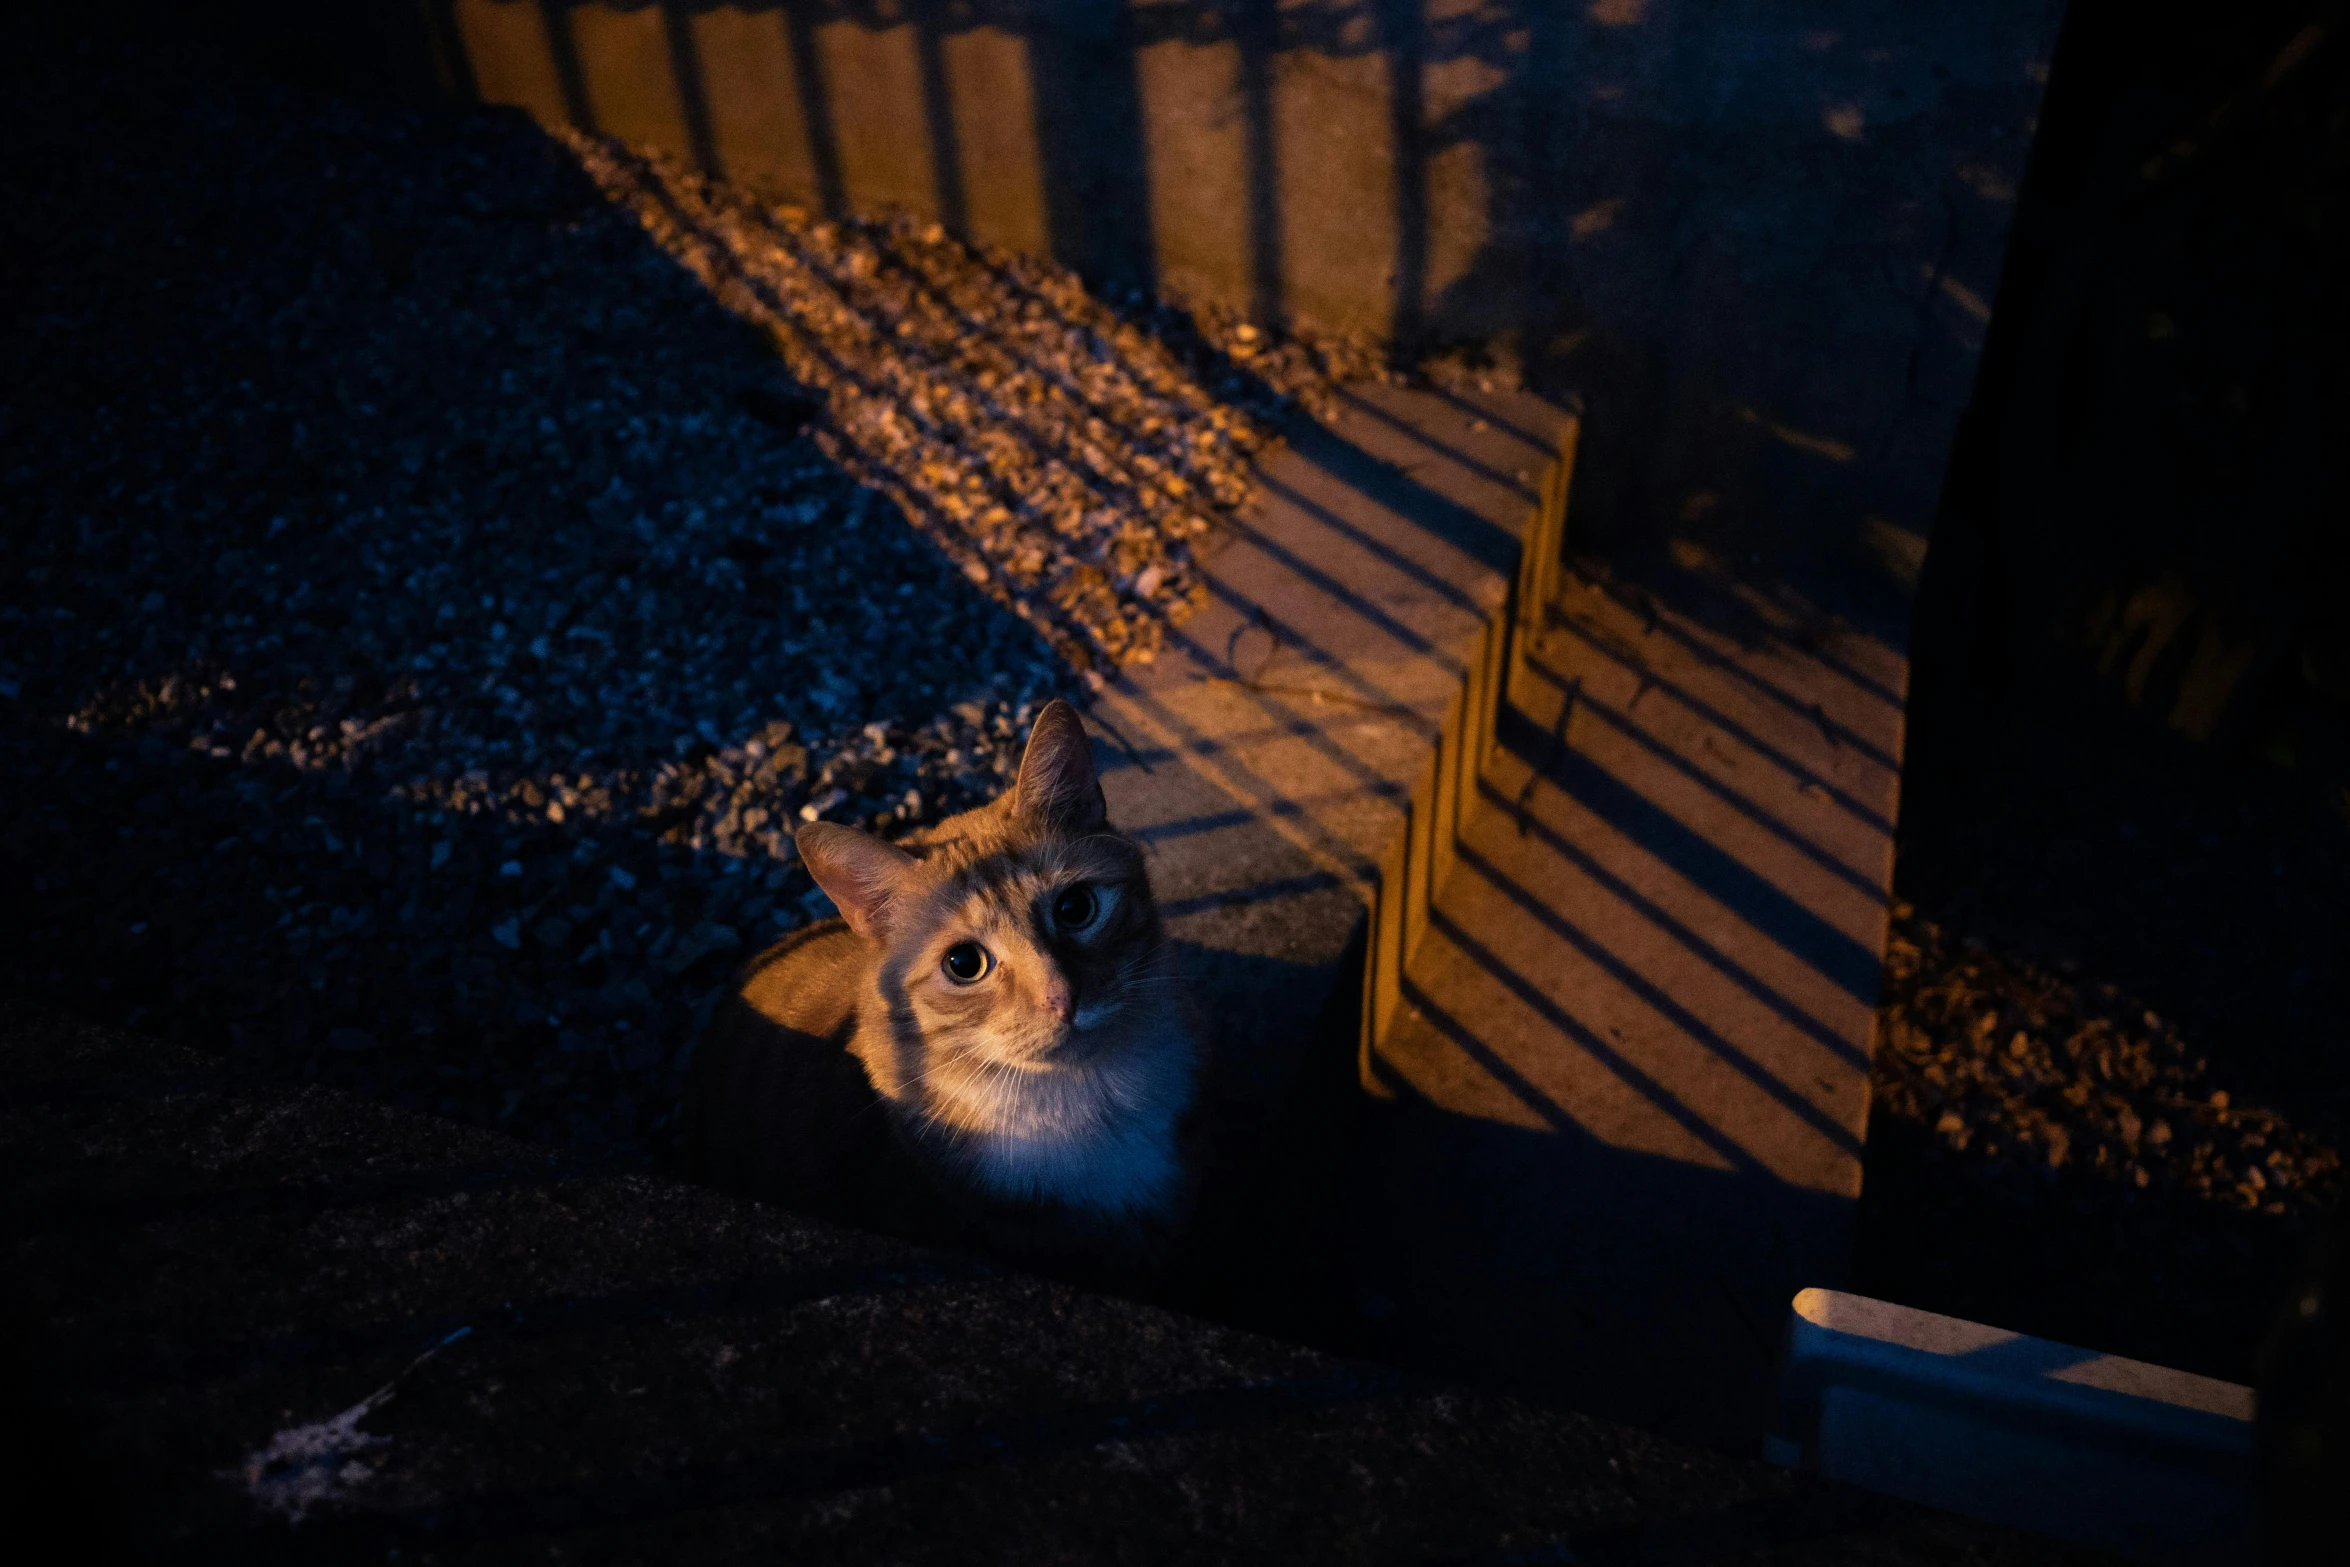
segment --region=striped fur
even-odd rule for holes
[[[756,959],[698,1056],[690,1109],[691,1159],[703,1177],[791,1206],[934,1240],[978,1245],[1057,1272],[1133,1286],[1156,1274],[1189,1215],[1197,1179],[1188,1130],[1196,1095],[1200,1052],[1138,844],[1109,827],[1079,718],[1058,701],[1039,716],[1013,790],[897,846],[844,827],[815,823],[799,833],[801,855],[844,916],[795,936]],[[978,979],[957,980],[975,947],[987,961]]]

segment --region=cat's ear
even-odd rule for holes
[[[1016,787],[1017,808],[1023,815],[1067,829],[1092,830],[1106,822],[1106,805],[1092,762],[1090,746],[1076,710],[1066,700],[1054,699],[1037,715],[1021,764]]]
[[[794,835],[795,846],[815,881],[835,903],[850,926],[866,939],[881,940],[887,935],[892,911],[915,860],[903,851],[852,827],[817,821],[801,827]]]

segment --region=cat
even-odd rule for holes
[[[811,822],[794,835],[800,857],[841,915],[797,932],[753,959],[695,1055],[686,1116],[688,1167],[700,1179],[787,1207],[932,1242],[965,1246],[1080,1281],[1144,1292],[1169,1266],[1197,1198],[1196,1118],[1203,1053],[1137,842],[1112,828],[1077,711],[1056,699],[1038,714],[1011,790],[895,845],[843,825]]]

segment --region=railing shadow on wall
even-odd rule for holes
[[[788,0],[762,5],[567,3],[563,0],[430,0],[429,19],[447,83],[463,94],[522,105],[544,120],[660,146],[691,158],[700,169],[836,215],[894,206],[933,218],[960,236],[1050,255],[1100,283],[1155,289],[1181,273],[1193,289],[1270,324],[1293,314],[1281,185],[1284,137],[1274,80],[1283,59],[1306,55],[1340,70],[1321,98],[1320,133],[1358,164],[1386,164],[1389,194],[1366,205],[1360,180],[1325,181],[1361,274],[1311,302],[1326,324],[1412,335],[1425,313],[1427,226],[1420,99],[1428,30],[1419,6],[1394,1],[1285,8],[1271,0],[1123,5],[1057,0]],[[1496,53],[1466,35],[1451,44],[1461,54]],[[1392,215],[1391,233],[1369,233],[1374,214]]]
[[[1743,30],[1622,0],[1588,6],[1403,0],[777,0],[719,5],[702,0],[424,0],[445,83],[462,94],[525,107],[539,119],[670,151],[709,174],[830,216],[907,210],[966,239],[1058,260],[1110,292],[1153,291],[1274,326],[1296,323],[1504,357],[1539,389],[1587,403],[1576,530],[1583,545],[1656,558],[1652,588],[1713,623],[1739,605],[1662,557],[1668,537],[1699,538],[1714,575],[1779,576],[1896,645],[2013,196],[1984,161],[1961,163],[1970,137],[2021,168],[2020,122],[2038,91],[2011,62],[2042,40],[1972,37],[1953,6],[1901,22],[1847,18],[1841,32],[1785,15]],[[1726,628],[1750,640],[1775,634],[1749,616]]]

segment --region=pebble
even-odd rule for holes
[[[2118,1193],[2120,1181],[2156,1197],[2251,1211],[2282,1200],[2285,1212],[2312,1219],[2338,1198],[2344,1185],[2341,1152],[2331,1139],[2274,1111],[2244,1103],[2209,1081],[2211,1070],[2176,1024],[2114,992],[2047,966],[1953,939],[1905,905],[1897,908],[1886,968],[1886,996],[1874,1087],[1876,1113],[1925,1127],[1952,1154],[1964,1154],[1980,1181],[1996,1187],[2035,1167],[2072,1169],[2093,1195]],[[2004,1031],[2003,1048],[1987,1048]]]

